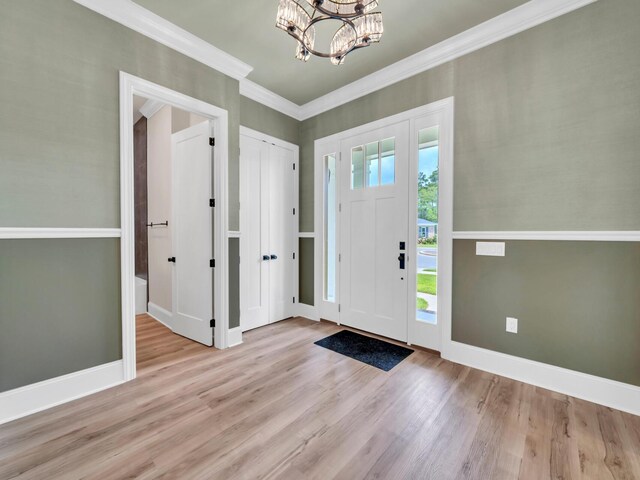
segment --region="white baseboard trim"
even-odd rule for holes
[[[168,328],[173,331],[172,324],[172,313],[161,307],[150,302],[148,304],[148,315],[150,316]]]
[[[234,347],[239,345],[243,343],[242,336],[242,328],[240,327],[235,327],[237,328],[232,328],[228,330],[228,346],[230,347]]]
[[[317,308],[314,306],[301,303],[296,303],[295,315],[301,317],[316,321],[319,321],[320,319]]]
[[[115,386],[125,382],[123,360],[112,362],[40,382],[6,392],[0,393],[0,424],[6,423],[19,418],[36,413]]]
[[[550,390],[640,416],[640,387],[558,367],[457,342],[452,341],[442,350],[442,357],[450,361],[520,381]]]

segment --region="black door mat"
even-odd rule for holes
[[[343,330],[316,342],[315,344],[328,349],[352,358],[385,371],[389,371],[414,352],[413,350],[360,334],[347,330]]]

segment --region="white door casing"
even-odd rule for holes
[[[172,135],[172,220],[173,242],[173,298],[172,325],[174,332],[209,346],[213,345],[213,330],[211,324],[213,316],[213,270],[209,262],[213,259],[212,209],[208,203],[212,196],[212,148],[208,143],[213,128],[208,120],[199,124],[176,133]]]
[[[341,143],[340,171],[341,209],[339,216],[341,225],[340,252],[340,320],[343,324],[402,341],[407,341],[407,302],[408,270],[405,259],[404,270],[400,268],[399,254],[408,252],[400,250],[400,242],[408,242],[407,190],[409,157],[408,120],[345,139]],[[391,138],[395,138],[395,181],[391,184],[351,189],[352,148]]]

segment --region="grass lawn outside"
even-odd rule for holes
[[[429,305],[427,301],[421,298],[417,298],[417,302],[416,306],[417,310],[424,311],[428,311]]]
[[[417,288],[418,292],[432,295],[436,295],[437,276],[429,274],[417,274]]]

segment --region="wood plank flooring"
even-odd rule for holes
[[[640,418],[634,416],[445,361],[420,349],[388,373],[314,345],[314,341],[338,331],[342,327],[295,318],[246,333],[243,345],[224,351],[212,350],[173,334],[148,316],[138,317],[138,378],[133,382],[0,426],[0,479],[259,479],[550,479],[640,479]]]

